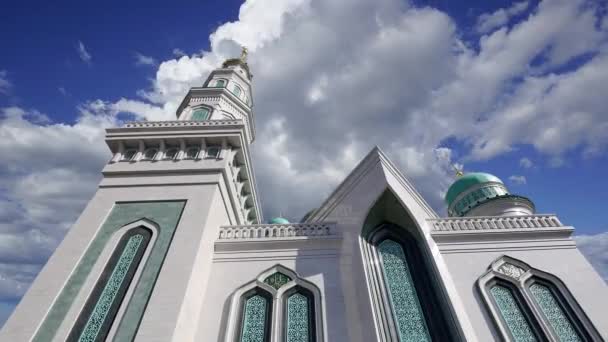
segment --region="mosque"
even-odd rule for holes
[[[574,228],[561,222],[555,214],[537,214],[532,200],[512,194],[498,177],[484,173],[467,173],[457,178],[445,196],[449,217],[440,217],[380,149],[374,148],[316,209],[296,224],[279,217],[264,223],[249,149],[256,136],[251,72],[244,55],[228,60],[210,74],[201,86],[191,88],[177,109],[175,121],[125,123],[123,127],[107,129],[106,143],[113,156],[102,170],[103,177],[97,191],[0,332],[0,341],[125,341],[284,342],[555,341],[602,341],[608,338],[608,287],[578,250],[572,237]]]

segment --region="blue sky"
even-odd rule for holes
[[[254,96],[258,135],[254,151],[254,162],[266,218],[282,212],[294,221],[321,201],[375,144],[384,149],[439,213],[446,213],[440,198],[453,179],[450,164],[464,164],[464,170],[490,172],[503,179],[511,191],[531,198],[541,213],[557,213],[564,223],[576,226],[578,235],[597,236],[595,245],[586,247],[600,268],[608,265],[607,253],[600,253],[608,243],[608,227],[601,215],[608,198],[607,168],[608,120],[603,108],[607,82],[608,28],[605,4],[580,0],[539,2],[477,1],[335,1],[277,0],[266,3],[227,1],[177,3],[131,2],[12,3],[0,13],[0,151],[7,161],[0,169],[0,247],[0,325],[96,189],[100,169],[108,156],[103,143],[103,128],[120,124],[125,117],[150,120],[171,119],[177,104],[189,86],[201,84],[209,71],[225,58],[238,54],[239,45],[248,45],[254,77]],[[66,158],[72,152],[80,158]]]

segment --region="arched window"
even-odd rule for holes
[[[323,337],[320,328],[322,324],[320,307],[321,301],[320,292],[316,286],[298,277],[296,273],[282,266],[278,265],[259,275],[257,279],[236,291],[233,296],[231,318],[228,323],[226,342],[263,342],[272,340],[290,342],[323,342]],[[281,308],[273,313],[272,307]],[[277,332],[275,336],[270,335]]]
[[[215,82],[215,87],[221,88],[225,87],[226,83],[226,80],[222,79],[217,79]]]
[[[201,121],[208,120],[210,111],[207,107],[201,107],[193,110],[191,117],[191,121]]]
[[[284,308],[285,316],[283,319],[285,339],[286,342],[310,342],[315,341],[315,335],[316,331],[315,327],[314,296],[310,291],[300,287],[297,287],[285,293]]]
[[[241,88],[237,85],[235,84],[233,87],[233,94],[238,97],[240,98],[242,92]]]
[[[370,284],[374,289],[376,308],[385,325],[382,328],[386,335],[392,336],[391,340],[404,342],[409,341],[450,341],[454,339],[450,337],[451,328],[448,323],[438,295],[438,289],[432,280],[427,263],[414,236],[405,229],[392,224],[382,224],[364,236],[367,261],[368,266],[374,280]]]
[[[241,324],[241,328],[239,340],[241,342],[266,342],[270,340],[270,332],[272,312],[272,296],[268,293],[258,288],[256,288],[243,296]]]
[[[492,263],[488,271],[478,281],[478,287],[496,325],[505,340],[526,341],[535,341],[550,340],[576,342],[581,341],[601,340],[599,334],[566,287],[558,278],[550,274],[531,267],[525,263],[504,255]]]
[[[151,230],[143,227],[137,227],[126,232],[117,245],[87,301],[68,337],[68,341],[101,341],[105,340],[133,278],[152,236]]]

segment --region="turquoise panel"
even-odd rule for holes
[[[569,342],[578,342],[582,340],[576,331],[572,323],[568,318],[564,311],[551,291],[548,287],[541,284],[535,283],[529,288],[546,318],[550,323],[557,336],[559,337],[560,341]]]
[[[280,272],[276,272],[271,275],[267,277],[264,281],[267,284],[278,290],[281,287],[285,284],[292,280],[290,277]]]
[[[409,268],[406,257],[400,244],[391,240],[385,240],[377,246],[381,257],[384,273],[385,283],[388,291],[394,317],[397,324],[401,342],[416,342],[431,341],[427,326]]]
[[[44,342],[52,340],[77,295],[109,239],[113,233],[128,224],[144,218],[154,221],[159,227],[159,233],[144,268],[119,327],[115,341],[129,341],[133,339],[153,288],[185,205],[186,201],[167,201],[163,202],[140,202],[116,203],[106,220],[100,229],[51,308],[33,340],[35,342]]]
[[[309,303],[309,299],[305,296],[299,293],[295,293],[288,298],[287,303],[287,342],[310,342],[311,325],[309,321],[311,313],[309,311],[310,306]]]
[[[490,291],[508,328],[515,342],[533,342],[537,340],[526,318],[512,293],[508,288],[498,285],[494,285]]]
[[[94,342],[98,337],[98,335],[114,301],[123,283],[137,253],[144,240],[144,235],[138,234],[130,237],[120,256],[120,257],[102,292],[99,297],[97,302],[79,338],[79,342]]]
[[[268,303],[267,299],[258,294],[246,300],[244,312],[243,324],[241,338],[240,342],[266,342],[266,331]]]
[[[194,111],[192,115],[191,120],[196,121],[200,121],[207,120],[209,115],[209,109],[205,108],[199,108]]]

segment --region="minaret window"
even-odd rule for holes
[[[124,152],[121,160],[124,161],[131,161],[137,153],[137,150],[135,149],[129,149]]]
[[[185,159],[195,159],[197,158],[200,151],[201,150],[197,147],[189,147],[186,151]]]
[[[225,87],[226,83],[226,80],[222,79],[217,79],[215,82],[215,87],[221,88]]]
[[[144,153],[143,160],[153,160],[156,155],[158,151],[156,148],[148,148]]]
[[[286,317],[284,319],[286,342],[308,342],[315,341],[314,297],[311,292],[301,288],[296,288],[295,292],[290,292],[286,295],[285,308]]]
[[[240,98],[242,92],[241,88],[237,85],[235,84],[233,87],[233,94],[238,97]]]
[[[507,256],[503,256],[492,263],[489,270],[478,280],[478,287],[490,313],[498,329],[505,340],[523,341],[534,341],[549,340],[574,342],[583,341],[601,340],[600,335],[584,313],[564,284],[556,277],[548,273],[533,268],[519,260]]]
[[[178,153],[179,153],[179,149],[177,148],[170,148],[165,151],[164,160],[171,160],[175,159]]]
[[[270,340],[270,326],[272,306],[270,295],[264,292],[260,289],[255,289],[252,293],[244,298],[242,313],[243,311],[242,326],[239,341],[242,342],[266,342]]]
[[[218,146],[209,146],[207,149],[207,158],[219,158],[221,150],[222,149]]]
[[[137,269],[142,259],[148,244],[152,236],[152,232],[143,226],[126,231],[109,260],[75,324],[67,340],[74,341],[104,341],[108,334]]]
[[[199,121],[208,120],[210,111],[208,108],[202,107],[200,108],[198,108],[193,111],[191,118],[192,121]]]

